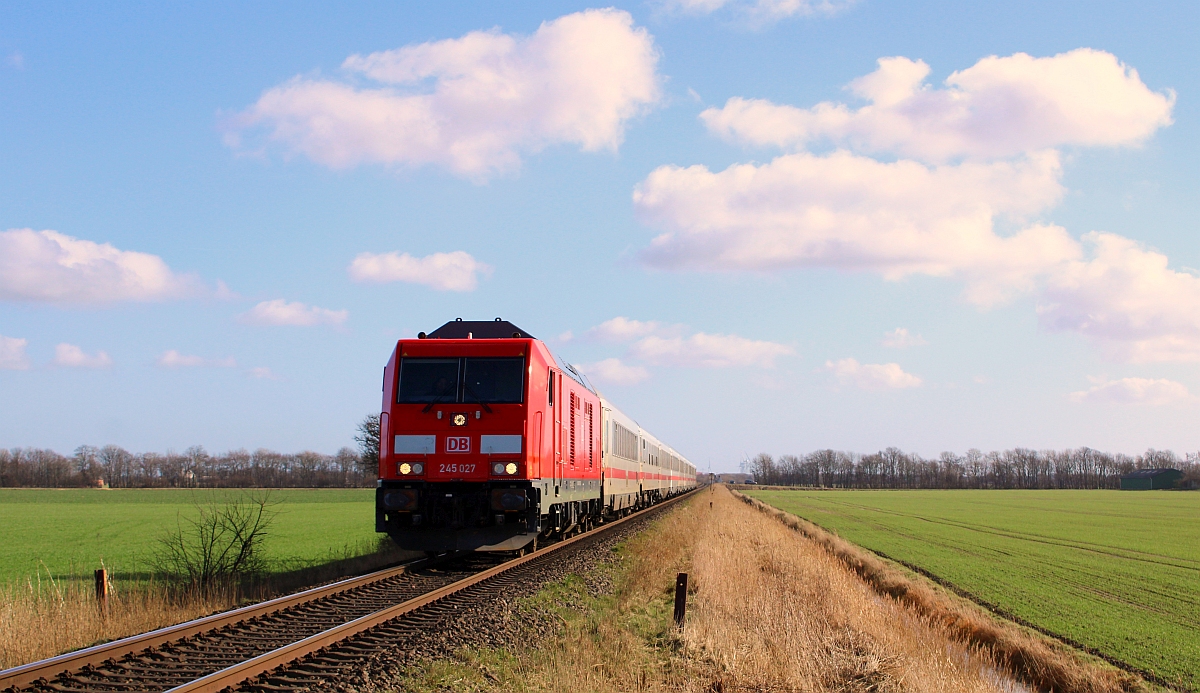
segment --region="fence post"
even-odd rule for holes
[[[688,573],[678,573],[676,583],[674,607],[674,622],[677,627],[682,627],[684,622],[686,609]]]
[[[108,586],[107,571],[104,567],[94,571],[96,601],[101,612],[107,614],[109,587]]]

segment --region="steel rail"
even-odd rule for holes
[[[484,571],[402,603],[362,617],[333,628],[166,691],[166,693],[216,693],[236,686],[248,680],[404,615],[533,561],[541,559],[581,541],[592,539],[622,524],[643,518],[647,513],[660,511],[692,495],[698,488],[615,521],[604,524],[592,531],[582,533]]]
[[[0,671],[0,691],[23,686],[43,678],[48,679],[61,672],[77,670],[90,665],[94,666],[114,658],[268,614],[300,604],[316,600],[443,562],[456,555],[420,559],[389,568],[235,609],[79,650],[43,660]]]

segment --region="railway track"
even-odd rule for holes
[[[690,492],[523,556],[497,564],[495,556],[472,554],[419,561],[276,599],[0,672],[0,690],[9,693],[141,692],[200,693],[242,688],[260,691],[306,690],[379,653],[400,646],[417,635],[438,627],[448,616],[468,606],[512,592],[514,586],[530,581],[558,558],[616,534],[631,533],[675,503],[689,496]]]

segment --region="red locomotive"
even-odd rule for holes
[[[537,538],[569,534],[696,486],[695,466],[647,433],[601,397],[573,367],[556,359],[544,343],[498,317],[495,321],[451,321],[428,335],[399,341],[385,369],[380,424],[379,478],[376,499],[376,532],[387,532],[400,547],[432,553],[453,550],[502,551],[535,548]]]

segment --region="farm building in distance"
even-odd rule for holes
[[[1162,469],[1148,469],[1136,470],[1120,477],[1120,489],[1125,490],[1138,490],[1171,489],[1183,477],[1183,473],[1178,469],[1164,468]]]

